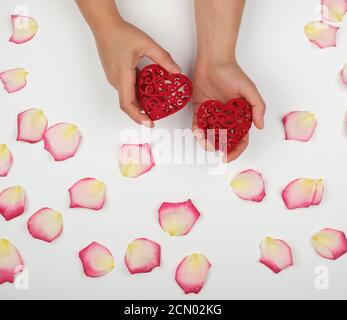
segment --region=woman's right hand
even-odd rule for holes
[[[107,25],[103,25],[98,28],[94,29],[94,33],[101,61],[107,78],[110,84],[118,91],[120,108],[133,120],[139,124],[153,127],[155,123],[143,112],[136,95],[136,68],[140,59],[145,56],[160,65],[171,73],[177,73],[182,72],[180,68],[171,57],[170,54],[157,44],[154,40],[141,30],[121,19]]]

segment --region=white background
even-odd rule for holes
[[[310,242],[311,234],[327,226],[347,231],[347,140],[343,127],[347,90],[339,81],[339,71],[347,61],[347,28],[341,28],[337,48],[320,50],[310,45],[303,32],[304,24],[317,18],[318,0],[249,0],[244,14],[238,49],[239,62],[257,84],[267,102],[266,129],[262,132],[252,129],[249,147],[242,157],[229,165],[225,174],[216,176],[208,175],[208,165],[158,165],[149,173],[135,180],[124,179],[118,171],[117,160],[120,132],[130,127],[140,132],[140,128],[119,111],[116,92],[107,84],[98,59],[92,36],[72,0],[2,0],[0,12],[0,71],[22,66],[29,71],[28,87],[12,95],[0,89],[0,142],[9,144],[15,159],[10,176],[0,179],[0,190],[12,185],[22,185],[27,190],[28,204],[25,214],[9,222],[0,219],[0,237],[9,239],[22,254],[30,273],[30,290],[20,290],[9,284],[0,285],[0,299],[76,298],[89,299],[236,299],[347,298],[347,256],[333,262],[321,258],[314,251]],[[186,0],[118,0],[123,16],[147,32],[171,53],[187,74],[192,74],[195,41],[193,2]],[[77,155],[68,161],[55,163],[40,143],[32,145],[16,142],[16,114],[30,107],[38,107],[44,110],[51,124],[64,120],[77,124],[83,133],[83,143]],[[192,199],[203,215],[188,237],[171,238],[162,231],[156,219],[156,210],[163,201],[182,201]],[[322,206],[290,211],[285,209],[280,196],[281,189],[290,181],[302,177],[324,178],[326,189]],[[198,296],[185,296],[174,280],[174,270],[183,257],[195,251],[204,253],[213,265],[206,285]],[[125,248],[132,239],[144,236],[158,242],[162,245],[162,266],[147,274],[130,276],[123,262]],[[104,180],[109,188],[106,208],[99,212],[68,208],[68,189],[77,179],[89,176]],[[46,205],[64,213],[64,231],[62,237],[51,245],[31,238],[26,229],[26,220],[37,210]],[[265,235],[285,239],[292,246],[295,266],[276,275],[259,263],[259,243]],[[77,252],[93,241],[97,241],[109,248],[116,259],[116,268],[104,278],[92,279],[84,276]],[[315,135],[310,143],[284,142],[281,116],[292,110],[309,110],[315,113],[319,122]],[[266,180],[267,197],[259,204],[244,202],[234,195],[229,185],[231,178],[240,171],[250,168],[260,171]],[[26,5],[31,15],[36,18],[40,26],[38,35],[28,44],[16,45],[8,42],[11,33],[10,16],[17,5]],[[176,115],[157,123],[157,128],[189,128],[192,110],[188,107]],[[315,268],[322,265],[328,267],[330,279],[329,290],[315,290]]]

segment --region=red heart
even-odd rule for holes
[[[206,139],[214,141],[215,149],[228,153],[233,150],[246,135],[251,128],[252,120],[252,112],[251,107],[245,99],[241,98],[229,100],[225,105],[215,100],[209,100],[204,102],[199,108],[197,112],[197,117],[198,127],[204,131]]]
[[[191,99],[193,87],[189,78],[181,74],[172,74],[157,64],[153,64],[145,67],[137,76],[137,91],[140,102],[145,112],[151,120],[158,120],[173,114],[182,109],[189,101]]]

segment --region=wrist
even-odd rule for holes
[[[199,65],[204,65],[227,64],[232,64],[236,63],[235,45],[231,42],[229,38],[225,38],[220,36],[209,35],[211,36],[206,35],[204,39],[199,39],[198,42],[196,60]]]
[[[115,13],[116,14],[110,14],[102,19],[96,21],[90,24],[90,28],[91,28],[93,33],[96,37],[100,34],[104,34],[110,32],[110,30],[115,30],[113,29],[118,28],[125,23],[125,22],[120,15]]]
[[[235,55],[218,56],[208,55],[199,55],[199,53],[198,53],[196,58],[195,67],[195,74],[197,74],[201,77],[207,77],[211,73],[213,69],[219,68],[228,65],[233,65],[238,66],[238,63],[235,57]]]

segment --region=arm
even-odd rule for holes
[[[153,126],[153,122],[144,114],[137,100],[135,87],[136,83],[136,68],[140,59],[145,56],[162,66],[170,72],[175,73],[180,72],[180,69],[171,57],[169,53],[162,48],[151,38],[141,30],[123,20],[118,10],[114,0],[75,0],[86,21],[89,25],[94,35],[98,49],[100,58],[108,80],[113,87],[118,90],[121,109],[131,118],[138,123]]]
[[[197,129],[196,116],[196,111],[200,104],[206,100],[211,99],[215,99],[224,102],[237,97],[243,97],[252,105],[253,121],[256,127],[260,129],[264,127],[264,122],[265,104],[255,85],[242,70],[237,62],[235,53],[237,41],[245,0],[195,0],[195,7],[197,34],[197,55],[194,76],[194,92],[193,101],[194,107],[193,126],[193,130]],[[235,159],[246,149],[248,142],[248,134],[233,152],[225,157],[225,161],[231,161]],[[196,136],[198,140],[204,147],[208,149],[208,142],[204,140],[202,136],[198,134]]]

